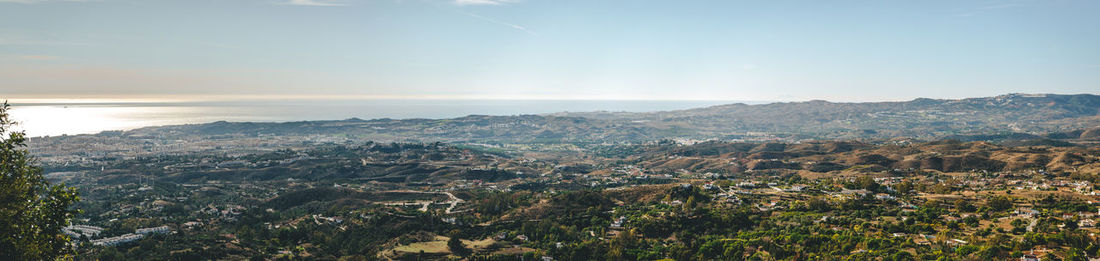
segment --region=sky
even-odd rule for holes
[[[0,0],[0,98],[71,98],[262,97],[500,99],[717,100],[795,100],[870,101],[993,96],[1008,93],[1097,93],[1100,85],[1100,0],[906,1],[880,0],[853,1],[531,0]]]

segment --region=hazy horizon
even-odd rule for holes
[[[405,96],[359,95],[152,95],[92,95],[88,96],[80,95],[23,96],[19,95],[11,95],[0,98],[10,104],[16,105],[23,104],[30,105],[53,104],[59,105],[74,104],[155,103],[206,103],[229,102],[270,102],[274,103],[288,101],[322,101],[326,100],[341,101],[400,101],[404,100],[413,101],[589,101],[593,102],[604,101],[707,102],[721,102],[755,104],[791,102],[822,101],[839,103],[900,102],[924,99],[956,100],[1018,94],[1023,95],[1100,95],[1100,93],[1092,92],[1066,93],[1035,93],[1014,92],[980,96],[955,97],[923,96],[903,97],[895,99],[835,99],[808,97],[804,99],[754,100],[737,100],[710,98],[690,99],[625,99],[613,97],[601,99],[597,97],[587,98],[528,97],[474,96],[409,95]]]
[[[220,121],[243,122],[275,122],[340,120],[355,118],[367,120],[384,118],[397,119],[442,119],[476,115],[511,116],[511,115],[606,111],[613,112],[647,112],[679,110],[734,103],[757,104],[752,101],[707,101],[567,100],[443,100],[439,99],[371,100],[321,100],[247,100],[143,102],[138,101],[11,103],[11,117],[21,123],[15,127],[33,137],[100,133],[101,131],[128,130],[145,127],[186,124],[199,124]]]
[[[684,110],[739,103],[755,105],[806,101],[687,100],[631,100],[471,99],[414,98],[400,99],[341,97],[328,97],[294,98],[278,96],[274,97],[222,97],[190,97],[186,99],[145,98],[141,99],[10,99],[11,117],[21,123],[16,128],[34,137],[99,133],[103,131],[128,130],[146,127],[187,124],[201,124],[219,121],[242,122],[279,122],[341,120],[355,118],[367,120],[387,118],[392,119],[447,119],[475,115],[507,116],[522,115],[542,115],[567,112],[572,113],[599,112],[626,112],[639,113]]]

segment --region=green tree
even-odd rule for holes
[[[1002,196],[997,196],[989,199],[986,205],[995,211],[1004,211],[1012,208],[1013,204],[1012,200],[1006,197]]]
[[[830,207],[827,201],[821,197],[815,197],[810,199],[807,203],[807,207],[811,210],[821,212],[829,211]]]
[[[1078,228],[1078,222],[1075,220],[1069,219],[1065,219],[1067,220],[1063,220],[1064,228],[1069,230],[1073,230]]]
[[[977,210],[977,208],[973,205],[968,200],[960,198],[955,201],[955,206],[958,211],[963,212],[973,212]]]
[[[880,188],[880,184],[875,181],[873,177],[867,176],[863,176],[856,178],[854,185],[856,189],[863,189],[871,191],[876,191]]]
[[[43,177],[42,170],[34,165],[34,159],[25,148],[26,137],[24,133],[11,129],[16,123],[9,118],[9,105],[5,102],[0,105],[0,260],[54,260],[69,256],[73,252],[67,245],[69,238],[61,233],[61,229],[67,225],[69,219],[78,212],[70,208],[78,199],[76,189],[62,185],[50,185]]]
[[[626,250],[635,248],[638,242],[633,230],[628,229],[623,231],[611,240],[608,252],[607,253],[608,259],[613,260],[627,260],[636,259],[627,255]]]
[[[911,181],[906,181],[895,185],[894,189],[900,194],[904,195],[909,193],[913,190],[915,186],[914,185]]]
[[[453,254],[461,256],[466,256],[472,251],[466,247],[461,241],[457,234],[451,237],[447,242],[447,245],[449,249]]]

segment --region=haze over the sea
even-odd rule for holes
[[[152,126],[203,123],[219,121],[254,122],[274,122],[320,120],[339,120],[353,118],[367,119],[390,118],[397,119],[420,118],[451,118],[469,115],[514,115],[565,112],[612,111],[647,112],[686,109],[739,102],[750,103],[760,103],[741,101],[649,101],[627,100],[340,100],[220,101],[157,102],[139,101],[71,100],[51,102],[47,101],[13,102],[11,111],[13,118],[21,123],[20,127],[30,136],[52,136],[96,133],[109,130],[124,130]]]

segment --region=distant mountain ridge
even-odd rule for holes
[[[757,105],[733,104],[686,110],[648,113],[560,113],[551,115],[581,117],[613,121],[644,121],[691,126],[704,135],[722,135],[734,132],[760,132],[796,134],[822,138],[876,138],[909,137],[931,139],[963,134],[1024,133],[1038,134],[1091,128],[1100,125],[1100,96],[1089,94],[1066,95],[1048,94],[1007,94],[993,97],[971,98],[954,100],[922,98],[901,102],[838,103],[818,100]]]
[[[449,119],[390,119],[286,122],[281,123],[228,122],[152,127],[87,135],[34,138],[30,143],[43,155],[61,155],[84,148],[98,146],[118,151],[143,151],[163,153],[178,150],[217,150],[237,142],[254,147],[274,148],[307,142],[420,141],[492,144],[609,144],[638,143],[667,139],[753,141],[850,140],[882,140],[904,138],[923,140],[956,139],[968,141],[1020,141],[1015,144],[1068,145],[1067,141],[1081,143],[1100,138],[1100,96],[1089,94],[1068,95],[1046,94],[1007,94],[1002,96],[952,100],[924,98],[901,102],[838,103],[823,101],[791,102],[756,105],[732,104],[685,110],[644,113],[621,113],[601,112],[503,116],[473,115]]]
[[[604,112],[556,113],[541,115],[496,116],[474,115],[450,119],[415,119],[397,120],[389,119],[268,123],[241,123],[217,122],[208,124],[155,127],[134,131],[138,133],[163,129],[210,134],[255,133],[308,134],[350,133],[363,135],[390,134],[411,139],[532,142],[599,142],[604,141],[623,142],[673,138],[735,138],[763,134],[825,139],[906,138],[933,139],[962,135],[984,135],[1014,133],[1042,134],[1082,130],[1100,126],[1100,96],[1089,94],[1066,95],[1048,94],[1006,94],[1001,96],[952,100],[920,98],[904,102],[837,103],[820,100],[749,105],[740,103],[685,110],[644,113],[608,113]]]

